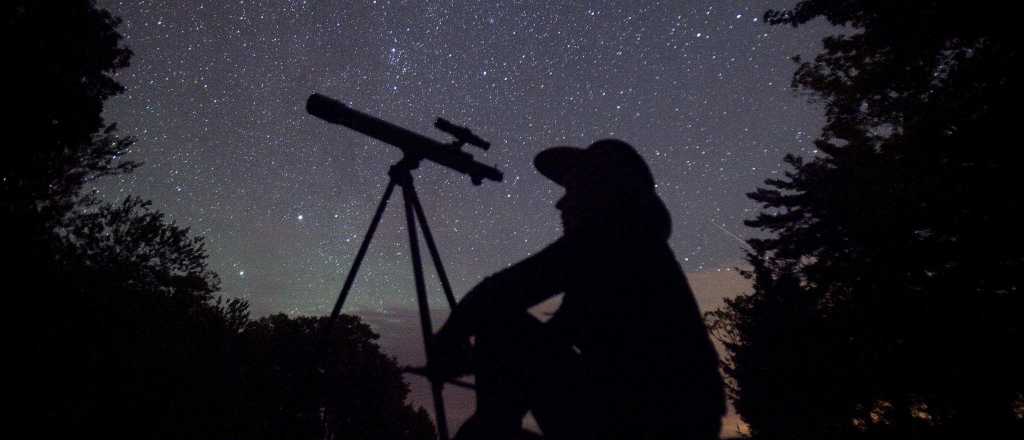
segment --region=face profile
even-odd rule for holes
[[[571,184],[566,187],[565,192],[561,198],[556,202],[555,208],[559,211],[564,234],[576,234],[585,229],[591,213],[598,212],[608,209],[600,206],[600,199],[593,192],[589,192],[580,188],[579,186]],[[566,178],[568,182],[573,182],[576,178],[572,177],[570,172],[570,176]]]

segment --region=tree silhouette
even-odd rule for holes
[[[127,66],[132,52],[123,45],[123,37],[115,30],[120,21],[105,10],[96,7],[93,0],[73,0],[56,3],[16,0],[4,3],[2,38],[6,56],[18,64],[3,69],[3,83],[8,86],[8,104],[13,111],[5,112],[4,121],[8,138],[5,158],[0,166],[0,188],[8,221],[19,220],[39,223],[43,220],[49,226],[72,209],[85,183],[101,176],[129,172],[138,164],[118,159],[132,146],[132,139],[117,135],[116,125],[106,123],[101,116],[103,102],[123,92],[123,88],[111,75]]]
[[[64,254],[70,249],[63,230],[82,226],[74,217],[83,210],[99,206],[96,198],[82,191],[84,184],[99,177],[129,172],[139,164],[118,159],[132,146],[132,138],[118,136],[115,124],[107,124],[101,116],[104,101],[122,92],[124,88],[110,76],[127,65],[132,52],[122,45],[122,36],[115,30],[120,21],[88,0],[74,0],[60,3],[17,0],[4,3],[1,35],[5,54],[18,65],[0,70],[0,76],[7,87],[9,111],[3,117],[6,137],[4,159],[0,163],[0,192],[4,225],[0,233],[7,248],[2,266],[11,291],[30,292],[42,290],[34,284],[40,280],[52,280],[62,272],[61,264],[73,258]],[[40,295],[17,295],[15,304],[29,310],[38,310]]]
[[[147,202],[131,197],[118,205],[93,205],[85,212],[69,216],[56,234],[50,261],[38,261],[20,276],[29,278],[22,293],[37,310],[46,310],[46,322],[28,336],[30,367],[26,374],[35,384],[26,400],[34,421],[47,429],[46,436],[101,434],[111,437],[198,437],[225,434],[223,409],[233,404],[233,376],[242,359],[232,356],[232,347],[248,320],[247,303],[238,299],[225,300],[214,296],[219,284],[216,275],[208,269],[201,239],[191,237],[187,229],[165,222],[161,213],[150,210]]]
[[[408,390],[393,359],[381,354],[370,329],[353,317],[342,317],[332,339],[329,359],[336,364],[330,375],[314,382],[314,319],[278,316],[252,321],[245,300],[218,297],[219,279],[208,266],[203,239],[170,222],[148,202],[132,196],[118,203],[107,203],[83,190],[98,177],[130,172],[139,164],[120,159],[133,143],[101,118],[104,101],[124,90],[110,75],[127,66],[131,54],[116,29],[119,20],[89,0],[46,2],[15,0],[1,5],[4,54],[19,64],[2,69],[13,112],[5,113],[5,158],[0,163],[0,192],[3,196],[4,280],[16,330],[9,363],[14,365],[13,379],[24,386],[11,399],[31,435],[44,438],[81,437],[126,438],[321,438],[324,431],[347,438],[428,439],[434,434],[425,412],[416,412],[404,403]]]
[[[244,370],[243,379],[246,396],[240,403],[248,404],[258,425],[239,431],[249,438],[323,438],[425,440],[434,438],[433,425],[424,409],[413,410],[405,401],[409,390],[394,359],[383,355],[375,341],[379,337],[356,317],[342,315],[335,322],[332,332],[335,336],[326,356],[327,376],[318,380],[310,374],[321,362],[317,338],[327,318],[298,317],[292,318],[279,314],[253,321],[241,335],[246,356],[253,360]]]
[[[760,214],[746,224],[769,233],[767,238],[749,240],[754,289],[711,314],[712,325],[729,350],[727,366],[738,411],[762,438],[842,438],[861,435],[907,438],[961,438],[1024,432],[1020,344],[1021,285],[1017,275],[1024,267],[1024,246],[1015,226],[1020,221],[1021,199],[1013,192],[1022,152],[1006,144],[1018,136],[1012,120],[1020,100],[1020,47],[1010,17],[995,9],[938,1],[881,2],[808,0],[785,11],[768,11],[767,22],[799,26],[820,17],[851,31],[825,38],[824,51],[812,61],[800,60],[792,86],[806,90],[825,105],[827,119],[814,158],[786,157],[792,171],[748,195],[763,206]]]

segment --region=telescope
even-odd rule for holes
[[[471,154],[461,150],[462,145],[469,144],[487,151],[490,144],[474,134],[468,128],[459,126],[441,118],[435,121],[435,127],[453,136],[456,140],[446,144],[399,126],[353,109],[338,101],[329,97],[314,93],[307,99],[306,112],[328,122],[341,125],[399,148],[406,156],[414,161],[426,159],[469,176],[474,185],[479,185],[485,179],[497,182],[503,181],[503,174],[498,169],[476,161]]]
[[[469,176],[474,185],[480,185],[484,179],[500,182],[504,175],[497,169],[474,160],[472,155],[460,149],[467,144],[486,150],[491,146],[468,129],[437,117],[434,126],[454,137],[452,142],[445,144],[391,123],[352,109],[338,101],[320,94],[313,94],[307,99],[306,108],[308,113],[328,122],[341,125],[397,147],[403,151],[404,157],[388,170],[389,182],[378,205],[333,308],[330,317],[322,327],[319,348],[321,358],[325,360],[331,328],[336,321],[347,297],[389,200],[396,186],[401,188],[403,197],[420,321],[428,367],[407,367],[406,372],[426,375],[431,384],[439,440],[448,440],[447,422],[442,390],[446,382],[462,386],[468,384],[434,376],[431,369],[433,328],[429,311],[423,267],[419,246],[419,234],[422,234],[444,293],[450,307],[455,308],[456,301],[416,190],[411,170],[417,168],[421,160],[426,159]]]

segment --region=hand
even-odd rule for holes
[[[468,336],[459,335],[454,332],[446,325],[435,335],[432,343],[429,369],[431,375],[443,379],[449,379],[472,373],[472,347]]]

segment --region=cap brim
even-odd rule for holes
[[[535,167],[541,174],[560,185],[565,187],[565,180],[569,172],[578,165],[584,150],[580,148],[568,146],[557,146],[545,150],[541,152],[535,157],[534,162]]]

